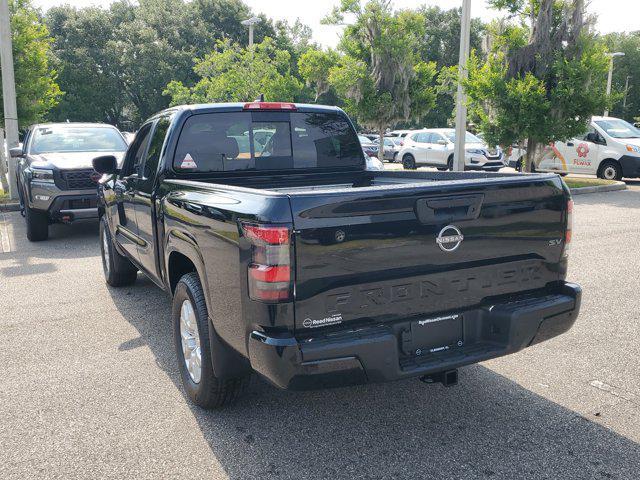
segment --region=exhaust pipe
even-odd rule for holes
[[[458,382],[458,372],[457,368],[452,370],[449,370],[435,373],[430,375],[425,375],[419,378],[421,381],[427,384],[442,383],[446,387],[450,387],[456,385]]]

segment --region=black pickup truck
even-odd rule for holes
[[[571,230],[572,201],[567,188],[557,174],[523,174],[367,171],[358,138],[349,118],[339,108],[285,103],[254,102],[245,104],[216,104],[176,107],[157,114],[141,127],[119,170],[114,156],[94,158],[94,168],[104,176],[99,183],[102,257],[107,283],[115,287],[133,283],[139,270],[172,295],[175,344],[184,387],[193,402],[205,408],[220,407],[235,400],[253,371],[280,388],[304,389],[383,381],[419,376],[453,384],[457,367],[512,353],[567,331],[579,314],[581,287],[565,281]]]

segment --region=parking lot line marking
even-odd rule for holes
[[[11,252],[11,247],[9,239],[8,222],[7,216],[3,213],[0,213],[0,252],[7,253]]]

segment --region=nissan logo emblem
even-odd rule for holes
[[[448,225],[441,230],[436,238],[436,242],[440,249],[446,252],[452,252],[456,250],[460,245],[464,239],[464,237],[460,229],[453,225]]]
[[[102,178],[102,174],[101,174],[97,172],[93,172],[92,174],[91,172],[90,178],[94,183],[98,183],[101,178]]]

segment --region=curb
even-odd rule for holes
[[[20,204],[18,203],[0,203],[0,212],[7,212],[20,211]]]
[[[625,182],[617,181],[616,183],[608,185],[592,186],[587,187],[575,188],[570,189],[572,195],[588,194],[593,193],[600,193],[605,192],[625,190],[628,188]]]

